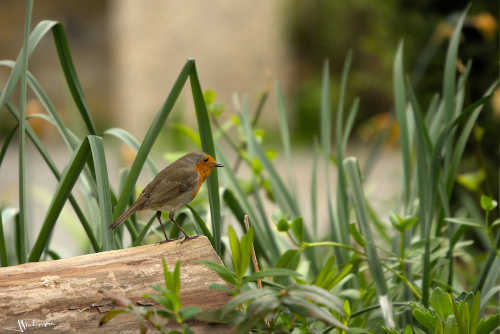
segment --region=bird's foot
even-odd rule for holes
[[[180,242],[181,244],[188,240],[197,238],[198,236],[199,235],[190,236],[186,235],[184,239]]]
[[[156,244],[162,244],[174,241],[177,239],[167,239],[165,240],[160,241]]]

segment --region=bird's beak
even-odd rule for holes
[[[213,166],[216,167],[224,167],[224,164],[223,163],[215,162],[214,162]]]

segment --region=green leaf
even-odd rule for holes
[[[117,138],[129,146],[133,151],[137,153],[139,149],[140,145],[137,139],[131,134],[125,130],[120,128],[110,128],[104,132],[104,135],[108,135],[113,136]],[[146,162],[152,174],[155,175],[158,173],[158,168],[154,162],[151,158],[147,157]]]
[[[194,144],[199,148],[201,148],[201,142],[200,135],[194,131],[194,130],[189,127],[185,125],[176,123],[171,126],[172,128],[182,134],[186,137]]]
[[[319,274],[317,276],[313,283],[314,284],[320,287],[325,288],[324,283],[329,275],[335,275],[336,271],[335,267],[334,267],[336,259],[333,255],[328,258]]]
[[[42,157],[51,171],[55,177],[60,183],[61,180],[61,176],[58,169],[46,150],[43,147],[41,143],[36,134],[28,123],[26,121],[26,127],[27,133],[30,139],[39,152]],[[89,240],[95,252],[99,252],[100,250],[99,246],[95,237],[92,229],[75,198],[70,194],[69,200],[86,233]],[[14,106],[7,101],[6,105],[9,111],[19,122],[22,120],[18,112]]]
[[[112,222],[112,210],[110,188],[102,138],[97,136],[88,136],[88,141],[92,154],[94,167],[96,173],[97,189],[99,202],[101,223],[101,250],[108,250],[112,249],[112,238],[113,240],[112,231],[108,227]]]
[[[152,224],[153,224],[156,219],[156,215],[153,215],[148,222],[142,229],[141,231],[135,240],[134,239],[133,245],[136,246],[141,245],[146,235],[150,229]]]
[[[91,117],[90,109],[87,105],[80,83],[74,66],[63,26],[58,23],[52,29],[53,36],[60,63],[64,73],[66,81],[74,101],[85,123],[90,134],[95,135],[97,132],[93,121]]]
[[[195,106],[196,115],[201,141],[203,151],[209,154],[215,159],[217,158],[209,118],[198,76],[194,60],[188,60],[192,62],[192,69],[189,74],[192,93]],[[222,248],[221,243],[221,216],[219,192],[218,177],[218,172],[216,167],[211,173],[208,179],[207,190],[208,188],[210,211],[211,217],[212,231],[215,242],[215,250],[220,256]]]
[[[205,260],[201,260],[199,261],[195,261],[202,264],[214,271],[225,281],[231,284],[232,285],[237,285],[237,278],[235,274],[225,267],[219,264],[209,261]]]
[[[99,326],[102,326],[113,318],[120,314],[126,313],[130,313],[130,311],[126,309],[117,309],[109,311],[100,319],[99,324]]]
[[[212,246],[215,250],[215,242],[214,238],[212,234],[201,217],[195,209],[188,204],[186,206],[190,211],[194,217],[194,221],[196,225],[201,231],[209,240]]]
[[[327,291],[319,287],[312,285],[295,285],[289,289],[289,295],[304,299],[305,300],[310,300],[314,302],[325,306],[328,308],[333,310],[342,316],[346,316],[343,307],[343,301],[338,298]]]
[[[267,295],[272,295],[276,293],[268,288],[263,288],[261,289],[253,289],[240,294],[230,299],[222,309],[221,312],[221,316],[223,319],[225,315],[236,308],[238,306],[259,298],[261,298]]]
[[[411,191],[410,187],[411,183],[410,148],[407,111],[407,107],[405,86],[403,60],[403,50],[404,44],[402,40],[399,44],[394,61],[393,74],[393,89],[395,97],[395,109],[399,130],[402,151],[403,173],[403,182],[404,186],[403,193],[403,204],[406,209],[409,205]]]
[[[238,277],[243,277],[247,270],[250,263],[251,253],[253,245],[254,235],[254,231],[252,226],[248,231],[241,239],[240,246],[239,244],[240,250],[240,254],[239,273]]]
[[[480,306],[481,302],[480,297],[480,293],[479,291],[474,294],[474,295],[471,306],[470,313],[470,318],[469,333],[472,334],[476,334],[477,332],[477,326],[479,321],[480,313]]]
[[[298,217],[292,221],[291,226],[293,233],[299,245],[304,241],[304,232],[303,221],[301,217]]]
[[[301,255],[301,250],[288,250],[283,254],[282,254],[276,263],[274,267],[279,268],[284,268],[294,270],[296,270],[299,264]],[[274,282],[284,285],[288,285],[291,281],[289,277],[274,277]]]
[[[9,145],[12,139],[18,128],[18,124],[17,123],[14,127],[8,134],[5,138],[1,149],[0,152],[0,166],[1,166]]]
[[[418,322],[421,325],[429,331],[432,332],[434,331],[436,325],[437,319],[431,312],[422,307],[417,307],[419,308],[414,308],[412,312],[413,316]]]
[[[91,152],[88,136],[86,137],[80,146],[75,152],[70,162],[57,187],[45,218],[35,243],[31,251],[29,258],[29,262],[35,262],[39,261],[41,255],[48,245],[53,229],[66,200],[70,194],[72,189],[78,178]]]
[[[282,297],[282,303],[288,307],[289,307],[292,312],[305,317],[311,317],[317,319],[326,323],[327,324],[343,330],[348,330],[348,328],[344,325],[337,319],[333,317],[330,313],[311,303],[299,298],[291,297]]]
[[[203,94],[204,100],[206,105],[210,105],[211,104],[215,101],[216,95],[216,94],[213,90],[207,89],[203,92]]]
[[[453,314],[453,307],[450,301],[449,295],[437,286],[432,292],[430,298],[430,304],[434,310],[443,322],[447,319],[449,315]]]
[[[484,229],[484,226],[480,223],[478,223],[475,219],[461,218],[445,218],[445,222],[446,221],[456,224],[468,226],[477,228],[482,229]]]
[[[276,225],[277,230],[281,232],[286,232],[290,229],[290,225],[286,219],[284,218],[280,218],[282,219],[279,219]]]
[[[162,258],[162,264],[163,272],[164,276],[165,286],[166,289],[174,291],[175,289],[175,284],[173,276],[168,269],[168,267],[164,258]]]
[[[359,231],[358,230],[355,223],[350,223],[349,225],[349,229],[350,233],[353,238],[360,246],[365,247],[366,243],[363,237]]]
[[[480,320],[478,325],[477,328],[477,334],[487,334],[491,333],[500,326],[500,312],[499,314],[491,315],[487,317]]]
[[[232,226],[230,224],[228,227],[228,234],[231,251],[233,269],[236,274],[238,277],[242,277],[245,274],[241,274],[240,271],[241,258],[240,253],[240,244],[238,240],[237,236]]]
[[[181,261],[177,261],[175,267],[173,274],[173,280],[175,284],[175,289],[171,290],[175,293],[175,295],[179,296],[181,287],[180,272],[180,267]]]
[[[481,195],[480,201],[481,207],[484,210],[488,212],[491,211],[496,208],[498,204],[497,201],[494,200],[488,196],[484,195]]]
[[[186,320],[188,320],[194,317],[201,312],[202,312],[202,308],[195,306],[184,306],[179,310],[179,314],[181,318],[185,321]]]
[[[266,269],[255,273],[244,277],[243,282],[243,284],[267,277],[287,276],[296,277],[300,277],[301,275],[297,272],[296,271],[284,268],[269,268],[271,269]]]

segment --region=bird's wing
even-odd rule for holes
[[[162,206],[167,203],[176,198],[183,193],[195,189],[199,178],[198,172],[193,167],[187,166],[176,166],[176,168],[171,168],[171,165],[160,172],[147,187],[146,187],[141,195],[148,198],[144,208]]]

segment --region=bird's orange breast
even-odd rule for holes
[[[205,164],[197,164],[194,166],[197,171],[199,175],[199,178],[195,189],[193,193],[193,198],[196,196],[201,186],[208,176],[210,175],[212,168],[211,168]]]

